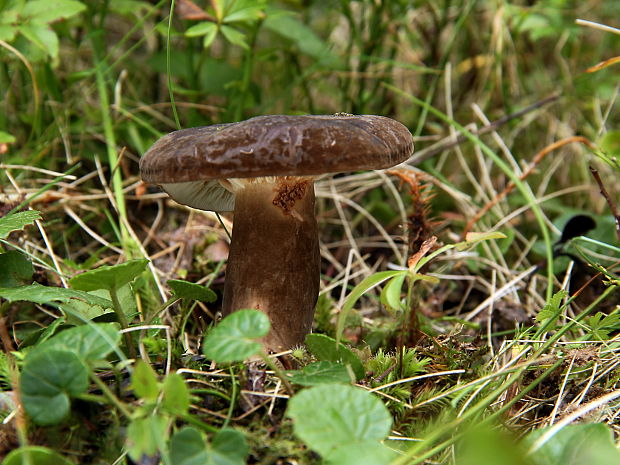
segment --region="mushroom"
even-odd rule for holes
[[[295,116],[277,115],[255,117],[242,122],[178,130],[162,137],[147,152],[140,161],[140,173],[145,182],[158,184],[177,202],[200,210],[234,211],[233,231],[226,273],[222,312],[224,316],[241,309],[259,309],[270,317],[271,331],[263,340],[267,350],[282,351],[302,343],[311,328],[319,290],[320,260],[317,222],[314,211],[314,180],[320,175],[339,172],[388,168],[406,160],[413,151],[412,136],[405,126],[394,120],[380,116],[338,114],[332,115]]]

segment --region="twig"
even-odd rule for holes
[[[553,94],[518,111],[500,118],[481,128],[477,131],[470,131],[475,135],[479,136],[485,134],[494,130],[512,120],[522,116],[557,100],[561,96],[558,94]],[[450,140],[446,142],[441,141],[436,144],[421,151],[416,154],[407,163],[415,165],[427,160],[444,151],[452,148],[468,140],[464,135],[460,135],[455,138],[449,137]]]
[[[534,159],[524,172],[523,172],[519,178],[522,181],[528,177],[543,159],[546,155],[559,148],[570,143],[579,142],[591,148],[593,147],[591,142],[587,139],[580,136],[573,136],[561,140],[549,145],[535,155]],[[492,199],[475,215],[470,220],[466,225],[463,231],[462,235],[463,239],[476,222],[495,205],[512,191],[516,186],[515,182],[510,182],[501,192]]]
[[[605,188],[599,173],[597,169],[589,165],[589,169],[596,181],[599,187],[601,193],[606,200],[615,219],[616,225],[616,234],[620,242],[620,214],[615,203]]]
[[[615,33],[616,34],[620,34],[620,29],[609,26],[591,21],[580,19],[576,19],[575,24],[582,26],[592,27],[590,28],[596,29],[607,32]]]

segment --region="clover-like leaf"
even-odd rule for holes
[[[131,421],[127,428],[127,434],[126,445],[129,456],[136,462],[142,462],[144,457],[154,457],[164,444],[162,438],[166,437],[166,430],[169,424],[169,419],[162,415],[155,414],[142,418],[136,418]]]
[[[226,317],[206,335],[203,347],[203,352],[208,358],[218,362],[242,361],[259,352],[263,345],[257,341],[268,333],[270,326],[269,318],[263,313],[257,310],[247,309],[234,312]]]
[[[172,437],[170,445],[170,452],[171,462],[177,465],[242,465],[246,463],[246,457],[248,453],[248,447],[243,434],[235,430],[229,429],[221,429],[214,437],[211,444],[208,444],[203,435],[197,430],[191,427],[185,427],[179,431]]]
[[[25,410],[35,423],[42,425],[51,425],[59,423],[68,415],[70,407],[70,397],[81,394],[86,391],[88,384],[88,370],[78,356],[73,352],[53,348],[45,351],[34,350],[26,358],[23,366],[20,380],[21,398]]]

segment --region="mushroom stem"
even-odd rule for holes
[[[276,351],[286,350],[303,342],[306,335],[310,332],[319,289],[320,261],[317,224],[314,213],[314,190],[312,180],[307,178],[284,178],[270,178],[269,182],[259,179],[244,182],[236,191],[233,232],[227,267],[224,293],[223,312],[225,316],[236,310],[252,308],[265,312],[270,317],[271,331],[263,340],[267,350]]]

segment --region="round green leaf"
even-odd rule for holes
[[[268,333],[270,326],[268,316],[258,310],[248,309],[234,312],[225,318],[207,334],[204,342],[203,351],[208,358],[217,362],[243,361],[261,350],[262,344],[257,341]]]
[[[374,443],[379,447],[380,441],[387,437],[391,427],[392,421],[390,413],[383,403],[372,394],[359,388],[346,385],[323,385],[301,391],[290,400],[286,414],[294,420],[294,433],[310,447],[327,459],[331,453],[340,455],[345,453],[336,450],[343,445],[350,444]]]
[[[100,289],[117,290],[126,284],[131,282],[144,271],[148,263],[147,259],[131,260],[121,264],[110,266],[103,266],[93,270],[74,276],[69,282],[72,288],[84,291],[91,291]]]
[[[54,451],[42,446],[25,446],[14,450],[9,453],[2,462],[2,465],[23,465],[29,463],[39,465],[74,465],[73,463]]]
[[[75,353],[69,351],[53,349],[43,351],[35,350],[26,357],[22,370],[20,381],[21,394],[23,406],[35,423],[42,425],[50,425],[59,423],[69,414],[70,396],[78,395],[86,391],[88,384],[88,372],[86,367]]]

